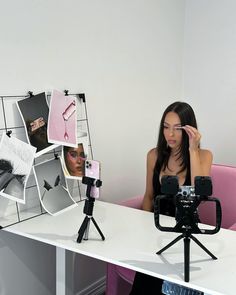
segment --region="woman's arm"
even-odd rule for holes
[[[189,150],[190,156],[191,178],[191,185],[194,185],[194,182],[195,176],[209,176],[210,174],[211,167],[213,158],[212,153],[208,150],[203,150],[199,148],[200,138],[201,140],[201,135],[197,129],[191,126],[187,125],[182,128],[185,130],[189,137]]]
[[[148,211],[152,211],[153,209],[153,194],[154,196],[153,187],[153,177],[154,169],[157,158],[157,152],[155,147],[154,149],[150,150],[147,155],[147,162],[146,181],[146,188],[143,201],[142,208],[144,210]]]
[[[191,185],[194,185],[194,180],[196,176],[209,176],[210,174],[213,157],[211,152],[208,150],[203,150],[200,149],[196,150],[190,150],[190,157],[191,177]]]

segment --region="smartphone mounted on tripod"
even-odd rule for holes
[[[100,162],[93,160],[86,160],[85,165],[85,175],[82,179],[82,183],[86,185],[87,185],[86,192],[86,198],[84,206],[83,212],[85,215],[85,217],[79,229],[78,233],[77,242],[81,243],[82,239],[87,240],[88,240],[88,233],[90,222],[91,220],[94,225],[103,240],[105,240],[105,238],[103,234],[95,220],[93,216],[93,211],[95,199],[99,198],[100,190],[101,184],[102,186],[102,182],[100,179]]]
[[[100,195],[100,190],[101,184],[102,184],[100,180],[101,176],[101,165],[99,161],[91,160],[86,160],[85,165],[85,176],[82,180],[83,183],[86,184],[91,184],[91,188],[89,196],[90,197],[98,199]],[[87,193],[86,191],[86,196],[88,197]]]

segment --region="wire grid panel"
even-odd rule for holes
[[[5,227],[45,213],[45,212],[40,203],[36,182],[32,169],[27,181],[25,193],[25,205],[0,196],[0,226]],[[29,97],[29,95],[9,96],[0,96],[0,138],[4,132],[5,133],[11,130],[11,135],[27,143],[26,131],[20,114],[17,107],[16,102]],[[90,135],[88,118],[85,98],[84,94],[69,94],[76,97],[78,109],[77,110],[77,132],[79,133],[81,129],[86,131],[88,135],[88,158],[92,159],[93,155]],[[76,202],[79,202],[86,198],[85,191],[86,193],[86,187],[79,179],[67,179],[67,187],[71,195]],[[55,158],[55,154],[61,156],[62,147],[60,146],[34,159],[34,165],[50,159]],[[47,94],[46,97],[48,105],[49,105],[51,94]]]

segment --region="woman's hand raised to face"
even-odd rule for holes
[[[198,150],[200,142],[201,136],[201,135],[197,129],[196,128],[189,125],[186,125],[182,127],[188,135],[189,139],[189,149],[192,150]]]

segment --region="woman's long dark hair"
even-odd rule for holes
[[[160,123],[158,140],[157,145],[157,150],[158,156],[155,168],[156,171],[161,171],[161,169],[165,169],[168,165],[168,161],[170,156],[171,149],[168,147],[167,142],[164,136],[164,121],[167,113],[172,112],[176,113],[180,117],[181,126],[188,125],[192,126],[197,128],[197,124],[195,115],[193,110],[191,106],[184,102],[177,101],[168,106],[164,112]],[[188,134],[184,131],[182,133],[182,142],[180,148],[178,152],[178,158],[181,159],[181,169],[178,173],[183,172],[186,168],[190,170],[189,142]]]

